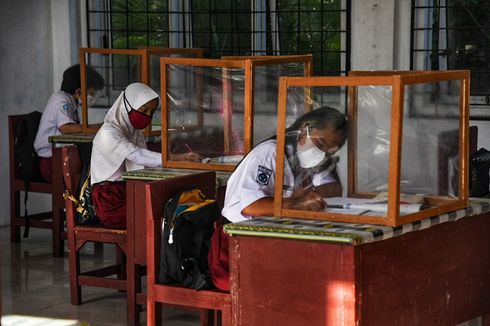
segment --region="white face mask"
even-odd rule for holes
[[[95,105],[96,97],[92,95],[87,95],[87,107],[93,107],[94,103]]]
[[[297,148],[297,153],[296,153],[299,163],[302,168],[311,168],[316,166],[322,162],[325,158],[326,154],[315,145],[310,138],[308,126],[306,127],[307,137],[305,142],[302,146],[298,141]]]

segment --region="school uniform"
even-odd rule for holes
[[[44,109],[34,143],[34,148],[40,159],[40,166],[42,175],[47,181],[51,181],[52,177],[52,165],[51,161],[52,153],[52,148],[48,138],[54,135],[60,135],[59,127],[63,125],[72,123],[77,125],[79,122],[78,111],[78,103],[71,94],[60,90],[51,95]]]
[[[104,118],[104,122],[94,138],[91,159],[91,170],[92,198],[97,216],[103,225],[114,227],[126,227],[126,191],[122,176],[124,172],[150,167],[161,166],[161,154],[147,150],[144,135],[142,131],[134,128],[131,124],[124,101],[124,93],[129,104],[136,109],[155,98],[159,98],[158,94],[145,84],[139,83],[133,83],[122,92]]]
[[[241,213],[243,209],[258,200],[264,197],[274,197],[276,158],[276,139],[270,139],[256,146],[252,150],[237,167],[228,180],[224,206],[222,211],[222,215],[232,222],[237,222],[252,218]],[[283,197],[288,198],[293,194],[294,190],[304,186],[293,172],[288,160],[286,160],[284,170]],[[336,180],[329,172],[321,171],[320,172],[309,175],[309,182],[316,186],[336,182]]]

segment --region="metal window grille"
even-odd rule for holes
[[[350,68],[350,0],[177,0],[87,0],[87,31],[89,47],[132,48],[153,46],[168,47],[198,47],[203,49],[205,57],[215,58],[232,55],[283,55],[312,53],[314,57],[314,74],[319,75],[345,75]]]
[[[475,106],[490,106],[490,24],[490,1],[484,0],[412,0],[411,69],[443,70],[450,69],[471,69],[471,92],[470,105]]]

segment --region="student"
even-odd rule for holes
[[[104,122],[94,138],[91,159],[91,168],[92,198],[98,218],[103,225],[111,227],[126,227],[126,192],[125,183],[122,179],[123,172],[150,167],[158,167],[162,165],[161,153],[151,151],[146,149],[146,143],[142,130],[151,123],[152,117],[159,105],[159,95],[148,86],[142,83],[133,83],[126,87],[116,100],[106,115]],[[172,158],[174,159],[197,161],[201,159],[198,154],[191,152],[183,154],[175,154],[181,156]]]
[[[335,196],[341,196],[342,190],[336,170],[337,157],[331,156],[342,147],[345,142],[347,129],[347,120],[344,114],[333,108],[327,107],[322,107],[306,113],[297,119],[293,125],[286,129],[285,168],[283,191],[283,207],[307,210],[322,210],[325,206],[324,197]],[[237,222],[259,216],[273,216],[276,157],[276,137],[272,137],[254,147],[236,168],[228,180],[222,214],[229,222]],[[214,285],[222,291],[230,291],[229,278],[228,245],[229,239],[221,226],[213,232],[208,259],[209,272]]]
[[[42,176],[49,182],[52,182],[52,150],[51,145],[47,139],[51,136],[66,133],[81,132],[81,127],[78,115],[78,108],[81,104],[81,96],[80,65],[77,64],[65,70],[63,74],[63,79],[60,90],[51,95],[42,114],[38,131],[35,138],[34,147],[40,159],[40,168]],[[87,67],[87,100],[89,106],[93,104],[94,96],[96,91],[102,89],[104,85],[104,81],[101,75],[92,68]]]
[[[347,118],[336,109],[328,107],[322,107],[311,111],[298,118],[294,124],[286,130],[285,171],[285,179],[283,187],[283,207],[307,210],[322,210],[325,204],[323,198],[331,196],[341,196],[341,188],[336,170],[336,162],[337,158],[332,156],[345,142],[347,127]],[[276,153],[276,141],[275,137],[261,143],[255,147],[251,151],[237,167],[228,180],[224,206],[222,215],[232,222],[242,221],[255,216],[269,216],[273,214]]]

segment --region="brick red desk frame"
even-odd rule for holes
[[[146,220],[145,191],[144,186],[147,181],[127,180],[126,183],[127,209],[127,288],[128,312],[127,319],[127,325],[139,325],[140,315],[142,305],[146,305],[146,295],[142,292],[141,285],[141,278],[146,269]]]
[[[63,211],[65,206],[64,197],[63,199],[64,186],[62,166],[63,166],[62,159],[61,148],[52,145],[52,158],[53,172],[52,176],[53,186],[52,200],[53,230],[53,237],[52,241],[53,245],[53,257],[60,257],[64,256],[64,242],[67,238],[66,232],[64,229],[64,216]]]
[[[455,222],[443,223],[421,231],[411,232],[399,237],[355,246],[314,241],[245,236],[233,236],[230,243],[233,325],[454,325],[484,315],[484,325],[489,325],[490,301],[490,212],[477,216],[467,217]]]

